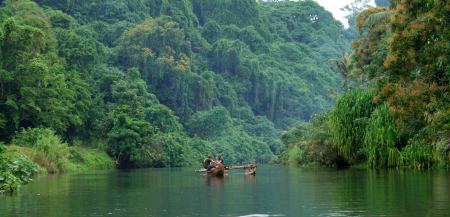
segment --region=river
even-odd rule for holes
[[[195,173],[193,169],[184,168],[168,169],[144,169],[121,171],[102,171],[93,173],[46,176],[38,177],[31,183],[21,187],[16,194],[0,196],[0,217],[18,216],[37,217],[71,217],[120,216],[140,217],[151,216],[285,216],[438,216],[450,216],[450,172],[443,170],[425,171],[403,170],[364,170],[352,169],[342,170],[293,168],[274,166],[263,166],[258,169],[256,176],[245,176],[242,171],[234,171],[223,178],[209,177]]]

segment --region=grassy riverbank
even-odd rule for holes
[[[49,152],[36,148],[23,147],[15,146],[3,146],[0,155],[0,193],[11,192],[16,191],[19,185],[28,183],[35,175],[40,174],[71,173],[107,169],[112,169],[116,167],[115,162],[104,152],[98,150],[79,147],[66,147],[66,151],[57,153],[50,151]]]
[[[284,164],[312,167],[345,167],[368,168],[412,168],[416,169],[437,168],[447,168],[450,164],[450,146],[448,134],[441,132],[448,132],[448,128],[443,128],[432,125],[425,125],[421,130],[416,130],[398,120],[398,116],[390,112],[389,106],[383,103],[377,104],[372,101],[373,93],[360,90],[354,90],[343,95],[330,112],[317,115],[309,122],[299,124],[282,135],[282,142],[288,147],[282,157]]]
[[[25,156],[36,164],[40,173],[47,173],[49,174],[71,172],[82,172],[94,170],[109,169],[115,168],[116,164],[105,152],[94,149],[92,149],[81,147],[66,147],[65,151],[57,154],[55,153],[50,153],[34,148],[11,146],[7,148],[7,152],[18,155],[23,155]]]
[[[99,150],[84,147],[74,146],[69,146],[60,140],[51,130],[45,129],[32,129],[22,132],[13,140],[11,146],[0,145],[0,193],[5,192],[14,192],[20,184],[24,184],[30,181],[35,174],[57,174],[71,172],[79,172],[106,169],[111,169],[116,167],[115,161],[108,156],[106,152]]]

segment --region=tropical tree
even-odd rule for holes
[[[338,73],[342,76],[344,80],[344,84],[343,85],[344,91],[348,91],[349,89],[348,81],[350,74],[352,70],[352,62],[351,55],[348,53],[343,52],[340,58],[338,59],[333,59],[330,61],[335,67]]]

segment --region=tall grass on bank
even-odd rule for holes
[[[11,149],[25,154],[40,166],[46,169],[47,173],[57,173],[83,171],[98,169],[106,169],[115,167],[115,163],[105,152],[79,147],[70,147],[59,138],[51,129],[41,128],[27,128],[29,129],[24,129],[15,136],[12,141],[13,145]]]
[[[409,144],[402,150],[402,154],[405,159],[406,163],[411,167],[418,169],[428,168],[432,168],[437,162],[439,160],[435,158],[434,148],[433,148],[432,144],[426,142],[426,141],[419,139],[411,139]]]
[[[62,173],[67,169],[68,161],[69,150],[67,144],[63,143],[59,137],[50,129],[44,128],[27,128],[29,129],[24,129],[16,135],[13,139],[12,143],[17,146],[22,147],[27,147],[31,149],[18,149],[25,153],[34,161],[42,167],[46,169],[48,173]]]
[[[392,167],[404,166],[404,160],[400,152],[395,145],[399,142],[400,137],[400,133],[395,121],[395,117],[390,113],[388,104],[382,104],[375,109],[370,118],[367,125],[364,141],[366,147],[367,153],[368,166],[373,167],[381,168]]]
[[[315,117],[309,122],[297,126],[283,134],[282,140],[288,148],[284,156],[285,162],[295,165],[311,165],[328,166],[337,165],[378,168],[390,168],[409,167],[417,169],[430,168],[449,168],[450,162],[450,110],[443,105],[433,107],[435,113],[428,113],[423,116],[414,116],[412,120],[403,118],[391,104],[377,100],[380,103],[375,103],[374,92],[370,90],[353,90],[344,94],[336,103],[331,111],[327,115]]]
[[[363,161],[365,157],[365,152],[364,143],[367,124],[371,114],[376,107],[372,100],[374,95],[372,91],[357,90],[353,90],[346,93],[338,100],[329,116],[329,123],[332,141],[337,148],[339,152],[345,159],[348,163],[353,164]]]
[[[115,162],[103,151],[96,150],[79,147],[70,147],[59,138],[51,129],[39,128],[24,129],[15,136],[12,141],[13,145],[6,146],[0,142],[0,193],[16,191],[19,185],[27,183],[31,181],[33,176],[37,173],[56,173],[86,171],[100,169],[110,169],[116,166]]]

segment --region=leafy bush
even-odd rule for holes
[[[299,145],[293,145],[289,147],[288,148],[286,151],[287,159],[284,159],[285,162],[283,163],[287,163],[289,165],[302,165],[303,159],[301,158],[303,154],[303,152]]]
[[[165,133],[160,133],[155,135],[141,148],[138,160],[136,161],[135,166],[140,167],[178,167],[183,166],[192,165],[193,161],[192,157],[193,155],[193,151],[190,147],[191,142],[189,138],[185,136],[175,133],[163,134]]]
[[[440,140],[439,140],[435,143],[436,149],[436,157],[438,160],[441,167],[446,167],[447,169],[450,164],[450,140],[442,139]]]
[[[325,113],[320,113],[322,114],[315,115],[310,122],[310,127],[307,133],[306,137],[304,141],[304,148],[302,158],[305,164],[317,163],[319,166],[334,167],[346,167],[347,165],[331,142],[331,138],[328,120],[328,115]]]
[[[192,135],[198,136],[202,138],[208,138],[220,136],[224,131],[232,125],[232,121],[229,112],[223,107],[216,107],[208,111],[199,112],[193,115],[187,124],[186,130]]]
[[[53,130],[48,128],[25,128],[27,129],[23,129],[17,134],[13,137],[12,144],[19,146],[26,147],[36,147],[51,144],[51,145],[60,144],[61,142],[58,136],[56,136]]]
[[[293,165],[314,166],[337,167],[347,167],[346,163],[339,154],[334,146],[330,143],[331,137],[328,122],[328,117],[326,113],[320,113],[322,114],[315,115],[310,122],[297,125],[297,127],[282,135],[283,140],[289,147],[287,151],[287,156],[289,158],[284,160]]]
[[[69,162],[67,170],[70,171],[86,171],[104,169],[110,169],[115,168],[116,164],[104,151],[101,151],[79,147],[69,147],[69,159],[68,157]]]
[[[27,183],[31,181],[33,176],[37,173],[38,169],[37,165],[32,161],[24,155],[20,153],[8,151],[4,145],[0,144],[0,193],[7,192],[12,192],[16,190],[19,184],[23,184]]]
[[[282,134],[281,137],[282,142],[286,145],[293,144],[301,140],[303,140],[307,133],[310,127],[310,123],[300,122],[292,128]]]

